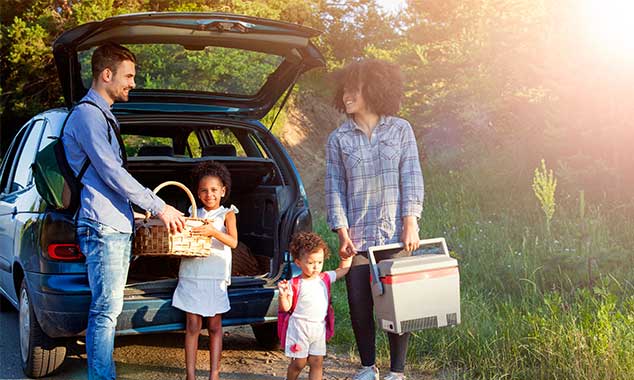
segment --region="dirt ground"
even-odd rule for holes
[[[164,335],[150,335],[145,337],[142,342],[135,337],[125,337],[119,338],[115,352],[115,357],[119,370],[119,379],[148,379],[143,373],[143,367],[150,363],[160,367],[165,378],[176,379],[185,379],[184,373],[183,350],[184,336],[182,332]],[[238,328],[226,328],[225,332],[221,372],[221,379],[270,380],[284,379],[288,361],[281,350],[268,351],[256,348],[255,339],[247,326]],[[351,369],[356,368],[349,358],[330,355],[326,358],[324,380],[342,380],[351,378]],[[197,363],[197,379],[207,379],[209,374],[209,364],[208,337],[201,337]]]
[[[143,340],[138,337],[124,337],[118,338],[114,357],[117,363],[119,378],[128,380],[160,378],[169,379],[184,379],[184,333],[179,333],[144,336]],[[221,372],[221,379],[231,380],[235,379],[248,380],[284,380],[289,360],[281,350],[263,350],[256,347],[255,340],[249,327],[238,327],[236,328],[225,328],[225,332]],[[347,354],[337,354],[329,347],[329,353],[324,362],[324,380],[351,380],[359,362]],[[209,364],[208,337],[204,336],[200,341],[197,365],[197,379],[208,379]],[[412,380],[433,379],[427,375],[408,369],[408,379]],[[308,379],[308,367],[300,374],[300,379]],[[151,377],[158,369],[165,377]],[[381,368],[383,374],[389,368]],[[150,363],[153,367],[147,368]]]
[[[184,332],[116,337],[114,357],[117,368],[117,378],[123,380],[152,380],[185,379],[184,349]],[[223,350],[221,378],[225,380],[284,380],[288,361],[281,350],[265,350],[257,348],[255,339],[249,327],[224,328]],[[21,369],[18,336],[18,315],[16,310],[0,311],[0,379],[27,380]],[[87,365],[84,345],[80,342],[71,344],[64,363],[57,373],[46,378],[52,380],[86,380]],[[347,354],[333,354],[330,346],[324,367],[324,380],[349,380],[357,367],[357,362]],[[209,365],[208,336],[202,336],[200,342],[197,363],[197,379],[203,380],[209,377]],[[408,370],[409,380],[430,378]],[[306,369],[299,379],[308,379]]]

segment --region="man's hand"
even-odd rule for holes
[[[185,224],[185,219],[182,213],[170,205],[166,205],[161,213],[157,214],[157,217],[163,222],[167,229],[168,233],[177,232],[182,232],[184,228]]]
[[[418,235],[418,231],[417,218],[414,216],[407,216],[403,218],[403,231],[401,236],[401,240],[404,245],[404,249],[409,252],[416,250],[420,244],[420,240]]]
[[[341,228],[337,230],[340,244],[339,249],[339,254],[340,258],[345,259],[354,256],[357,252],[348,234],[347,228]]]

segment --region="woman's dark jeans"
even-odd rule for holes
[[[371,291],[370,280],[369,261],[367,257],[367,252],[359,252],[353,259],[351,268],[346,278],[348,301],[352,326],[362,365],[367,366],[374,365],[376,356],[375,329],[374,315],[373,310],[374,306]],[[390,348],[390,371],[395,372],[404,372],[408,344],[410,333],[405,333],[401,335],[387,332]],[[394,254],[379,255],[375,257],[378,262],[384,259],[409,255],[403,252]]]

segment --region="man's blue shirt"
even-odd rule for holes
[[[115,134],[109,125],[106,117],[119,127],[118,121],[112,113],[106,100],[91,88],[82,101],[90,101],[98,105],[100,109],[90,104],[79,104],[68,119],[62,138],[68,162],[77,176],[87,157],[91,162],[81,181],[84,186],[81,193],[81,202],[78,217],[90,219],[127,233],[132,232],[133,215],[130,201],[153,214],[161,212],[165,205],[164,201],[138,182],[122,166],[123,162],[120,153],[120,147]]]

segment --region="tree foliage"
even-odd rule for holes
[[[326,57],[329,71],[365,55],[398,62],[407,78],[403,114],[413,123],[419,138],[426,127],[453,130],[466,138],[486,141],[493,150],[510,146],[525,157],[527,174],[542,156],[557,166],[562,186],[574,182],[586,189],[589,195],[612,191],[611,183],[626,197],[634,179],[634,160],[629,153],[629,143],[634,137],[630,106],[634,84],[631,62],[617,55],[605,55],[591,43],[586,32],[588,20],[580,14],[581,2],[569,0],[408,0],[405,10],[393,15],[384,12],[374,0],[107,0],[98,2],[74,0],[3,0],[1,16],[0,106],[3,145],[23,121],[40,110],[61,104],[62,98],[50,47],[56,36],[71,27],[117,14],[150,11],[212,11],[236,13],[282,20],[314,27],[324,32],[315,42]],[[208,59],[208,69],[214,72],[213,80],[220,86],[241,70],[239,64],[229,67],[222,61]],[[306,85],[318,93],[326,93],[324,73],[312,73]],[[160,76],[139,78],[149,86],[170,79],[168,66]],[[255,71],[260,73],[244,81],[259,79],[267,70]],[[154,61],[153,65],[169,64]]]
[[[2,56],[0,86],[0,105],[3,148],[8,144],[9,138],[24,121],[41,110],[62,104],[62,97],[51,49],[53,40],[65,30],[84,23],[126,13],[152,11],[213,12],[227,12],[281,20],[305,25],[326,31],[326,35],[317,42],[331,61],[343,61],[352,56],[361,54],[363,46],[374,39],[383,38],[380,34],[387,30],[387,26],[376,27],[380,24],[380,15],[373,0],[360,0],[353,3],[329,4],[321,0],[270,0],[265,2],[248,0],[183,0],[179,1],[157,0],[107,0],[98,2],[58,0],[53,2],[38,0],[4,0],[2,4],[1,50]],[[241,65],[248,64],[242,60],[234,60],[230,67],[231,56],[226,56],[223,62],[216,59],[206,61],[215,74],[210,77],[217,80],[217,86],[222,87],[222,82],[240,72]],[[262,75],[268,74],[267,63],[255,60],[256,69],[261,66],[260,74],[242,78],[246,81],[262,81]],[[160,77],[140,77],[151,87],[153,81],[170,81],[168,66]],[[203,63],[204,57],[190,56],[186,59],[198,59]],[[253,88],[255,84],[245,83],[245,88]],[[340,33],[347,34],[346,38],[335,36]],[[155,65],[167,64],[159,61],[150,64]],[[139,51],[142,56],[151,51]],[[198,74],[192,72],[192,79]]]
[[[575,187],[573,194],[581,188],[593,195],[615,199],[630,199],[634,176],[634,160],[627,147],[634,137],[631,103],[634,81],[632,52],[624,48],[610,55],[593,41],[589,26],[596,19],[583,13],[583,3],[572,0],[449,0],[441,1],[409,0],[404,23],[404,41],[399,48],[381,52],[388,55],[393,51],[407,74],[409,86],[405,105],[408,116],[420,125],[460,130],[471,145],[476,140],[485,141],[492,154],[512,153],[517,172],[529,173],[542,156],[557,166],[562,186]]]

